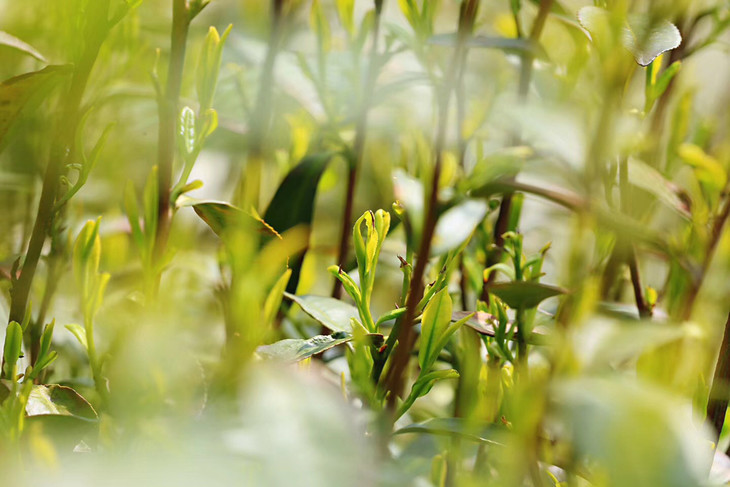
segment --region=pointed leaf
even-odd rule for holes
[[[565,289],[555,286],[548,285],[535,282],[519,281],[493,284],[489,288],[489,292],[497,296],[509,306],[514,309],[524,308],[527,309],[536,307],[544,300],[549,298],[568,293]]]
[[[352,340],[352,336],[343,332],[339,332],[332,335],[319,335],[306,340],[302,339],[287,339],[279,341],[269,345],[265,345],[258,347],[256,351],[258,355],[267,360],[274,360],[286,362],[296,362],[310,357]]]
[[[421,332],[420,345],[418,359],[422,370],[428,370],[431,366],[440,352],[437,348],[443,334],[446,330],[451,322],[452,308],[452,301],[447,289],[441,289],[429,302],[424,311],[421,326]]]
[[[351,319],[359,319],[358,309],[351,305],[336,299],[329,297],[310,295],[297,296],[286,292],[285,296],[299,305],[302,310],[325,327],[335,332],[352,332]]]

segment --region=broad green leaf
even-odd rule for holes
[[[419,364],[422,370],[429,370],[436,358],[441,351],[437,348],[445,331],[448,327],[451,321],[452,311],[452,301],[447,289],[445,287],[431,298],[424,311],[421,324],[421,333],[419,353],[418,356]]]
[[[4,139],[14,121],[34,97],[34,95],[42,93],[54,83],[58,81],[62,76],[71,72],[73,68],[65,66],[48,66],[42,70],[28,73],[9,79],[0,84],[0,150],[4,145]]]
[[[336,299],[329,297],[310,295],[297,296],[286,292],[285,296],[299,305],[302,310],[325,327],[334,332],[343,332],[352,333],[351,319],[359,319],[358,309],[351,305]]]
[[[567,293],[567,290],[559,287],[543,284],[537,282],[519,281],[492,284],[489,288],[489,292],[497,296],[509,306],[514,309],[524,308],[528,309],[537,307],[541,301],[549,298]]]
[[[278,188],[264,215],[263,220],[280,234],[298,225],[311,225],[317,188],[321,177],[334,155],[328,152],[305,157],[302,161],[289,172]],[[287,292],[294,293],[298,285],[302,262],[306,250],[298,257],[290,260],[289,266],[292,270],[292,276],[287,287]]]
[[[352,340],[352,336],[344,332],[339,332],[332,335],[319,335],[306,340],[302,339],[285,339],[269,345],[259,346],[256,351],[258,355],[267,360],[275,360],[285,362],[295,362],[300,361]]]
[[[88,348],[88,343],[85,329],[81,325],[75,324],[69,324],[64,327],[70,331],[84,348],[86,351]]]
[[[65,416],[71,416],[77,419],[89,421],[97,421],[97,414],[93,407],[80,395],[73,389],[69,387],[54,384],[52,385],[37,385],[32,388],[26,408],[26,415],[31,416],[58,415]]]
[[[257,218],[228,203],[212,201],[201,201],[186,197],[181,197],[177,204],[179,206],[191,206],[199,217],[210,227],[213,232],[220,237],[224,236],[226,231],[248,221],[257,220],[258,231],[269,236],[279,237],[278,233],[262,219]]]
[[[487,214],[488,206],[485,201],[469,199],[451,208],[441,215],[437,223],[432,244],[432,255],[439,255],[443,254],[458,247],[469,238],[479,224],[483,221]]]
[[[499,434],[507,431],[493,423],[489,423],[475,424],[474,421],[461,418],[451,418],[434,418],[418,423],[411,424],[395,431],[394,435],[414,433],[417,434],[426,434],[448,436],[457,436],[466,440],[489,444],[498,445],[502,444],[498,439]]]
[[[44,63],[47,63],[45,57],[33,47],[20,39],[4,31],[0,31],[0,46],[6,46],[20,51]]]

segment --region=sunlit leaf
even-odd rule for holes
[[[286,292],[285,296],[299,305],[303,311],[320,323],[320,324],[334,332],[352,332],[351,319],[359,319],[359,314],[357,308],[339,300],[329,297],[310,295],[297,296]]]
[[[258,355],[267,360],[275,360],[285,362],[296,362],[310,357],[323,352],[343,343],[350,341],[352,336],[343,332],[338,332],[341,334],[327,335],[319,335],[306,340],[302,339],[285,339],[269,345],[265,345],[258,347],[256,351]]]

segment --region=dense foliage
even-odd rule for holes
[[[730,388],[730,320],[728,314],[730,242],[724,226],[730,212],[729,74],[727,47],[730,5],[724,0],[23,0],[0,0],[0,223],[0,306],[7,317],[0,384],[0,461],[6,485],[171,485],[698,486],[730,483],[729,434],[724,427]]]

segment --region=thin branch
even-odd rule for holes
[[[173,0],[173,13],[170,45],[171,45],[165,93],[159,101],[158,158],[158,224],[155,238],[154,257],[154,262],[159,262],[163,257],[167,245],[172,217],[172,208],[170,198],[172,187],[172,178],[173,164],[176,147],[175,140],[180,96],[187,39],[190,22],[190,12],[186,0]],[[156,277],[156,286],[159,286],[159,273]]]

